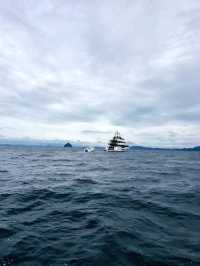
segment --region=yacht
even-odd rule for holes
[[[128,145],[126,143],[125,139],[121,137],[120,133],[117,131],[114,136],[109,142],[106,148],[105,147],[105,151],[112,152],[120,152],[127,151],[128,149]]]

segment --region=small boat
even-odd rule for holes
[[[93,152],[94,150],[94,148],[92,147],[88,147],[84,149],[84,152]]]
[[[109,142],[106,148],[105,147],[105,151],[112,152],[123,152],[128,150],[128,146],[125,141],[125,139],[121,137],[120,133],[117,131],[114,136]]]

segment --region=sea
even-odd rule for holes
[[[200,152],[190,151],[160,150],[132,150],[122,153],[109,153],[99,149],[90,153],[84,153],[82,149],[74,149],[58,147],[42,147],[0,146],[0,266],[14,265],[19,266],[110,266],[200,266]]]

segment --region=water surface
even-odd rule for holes
[[[200,152],[168,151],[132,151],[124,153],[107,153],[99,150],[93,153],[85,153],[81,150],[72,149],[36,147],[0,147],[0,266],[14,265],[35,266],[45,265],[52,266],[122,265],[139,266],[143,265],[152,266],[196,266],[200,264]]]

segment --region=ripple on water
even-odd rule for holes
[[[8,154],[0,149],[0,156],[5,159],[0,170],[1,181],[0,200],[0,266],[6,265],[21,266],[41,266],[45,265],[52,266],[73,266],[106,265],[113,266],[117,265],[136,266],[200,266],[200,261],[200,211],[199,206],[200,202],[199,189],[200,155],[191,153],[154,151],[148,152],[130,152],[122,154],[111,154],[100,152],[87,155],[82,152],[67,152],[59,148],[38,148],[32,149],[26,148],[10,149]],[[13,165],[15,156],[19,159]]]
[[[7,238],[13,235],[14,233],[14,231],[13,230],[6,227],[2,227],[0,224],[0,239],[5,238]]]
[[[97,185],[95,184],[99,183],[91,178],[85,177],[81,177],[83,178],[78,178],[74,180],[74,183],[78,185],[84,185],[84,186],[88,184],[90,184]]]
[[[0,169],[0,173],[8,173],[9,171],[4,169]]]

